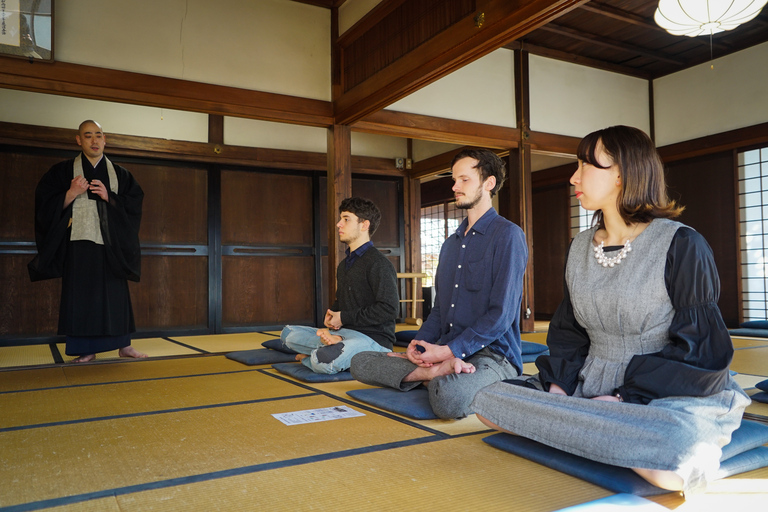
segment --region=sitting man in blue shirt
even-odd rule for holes
[[[370,239],[380,223],[381,214],[377,206],[369,200],[355,197],[342,200],[339,210],[341,219],[337,224],[340,240],[348,245],[347,256],[338,266],[336,300],[326,314],[324,322],[326,329],[303,326],[286,326],[281,333],[281,339],[284,346],[298,352],[297,359],[317,373],[332,374],[348,370],[352,356],[363,351],[389,352],[395,339],[395,321],[399,308],[396,272],[391,262],[374,247]]]
[[[469,408],[476,393],[482,388],[498,381],[518,376],[522,370],[521,341],[519,327],[523,279],[528,257],[525,235],[518,226],[498,215],[492,205],[492,197],[501,187],[506,177],[503,161],[491,151],[480,149],[466,149],[457,154],[452,162],[453,189],[457,208],[467,209],[467,217],[441,248],[436,278],[436,302],[430,314],[408,347],[405,354],[364,352],[353,357],[351,368],[352,376],[367,384],[385,386],[407,391],[423,383],[428,387],[431,407],[436,415],[444,419],[464,417],[472,412]]]

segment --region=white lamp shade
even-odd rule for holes
[[[654,18],[657,24],[671,34],[676,35],[683,35],[692,37],[712,34],[733,29],[757,16],[768,0],[660,0]]]

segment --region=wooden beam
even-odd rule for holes
[[[530,145],[531,150],[564,155],[575,156],[581,138],[541,132],[529,131],[526,142]]]
[[[414,179],[422,179],[444,173],[451,173],[451,163],[456,154],[465,148],[461,147],[429,158],[418,162],[415,162],[409,176]],[[493,151],[502,158],[510,151],[497,149]]]
[[[446,143],[469,145],[500,149],[514,147],[519,139],[519,130],[511,128],[457,120],[385,110],[380,111],[369,115],[352,126],[354,131],[385,135],[436,141]]]
[[[614,63],[581,56],[559,50],[548,48],[519,41],[513,41],[503,47],[512,50],[523,50],[527,51],[531,54],[599,69],[644,79],[651,79],[653,75],[649,72],[641,69]]]
[[[540,28],[539,30],[552,33],[607,48],[647,57],[657,60],[683,66],[689,65],[687,61],[672,56],[661,52],[655,51],[625,43],[610,38],[588,33],[551,23]]]
[[[144,158],[188,162],[199,164],[239,165],[251,167],[326,172],[328,164],[327,155],[323,153],[236,146],[229,146],[221,144],[178,141],[156,138],[108,133],[108,143],[105,150],[106,154]],[[53,128],[0,122],[0,144],[15,146],[77,151],[75,142],[76,129]],[[351,163],[353,173],[398,176],[405,176],[404,172],[395,168],[393,159],[361,156],[352,156]]]
[[[179,110],[313,126],[326,127],[332,124],[332,103],[324,101],[236,88],[68,63],[57,62],[50,64],[36,63],[0,56],[0,87],[35,92]]]
[[[360,83],[343,93],[335,103],[335,123],[340,124],[352,124],[477,59],[501,47],[505,44],[545,24],[585,2],[587,0],[476,0],[476,16],[468,16],[421,44],[404,56],[387,65]],[[346,59],[354,58],[342,52],[342,70],[346,67]],[[483,23],[474,21],[481,13],[484,17]]]
[[[729,131],[669,145],[658,148],[659,153],[665,163],[711,154],[758,145],[768,144],[768,123],[761,124]]]

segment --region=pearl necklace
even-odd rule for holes
[[[617,255],[612,257],[607,257],[604,252],[604,241],[601,241],[599,245],[594,247],[594,251],[597,262],[605,268],[612,268],[616,265],[620,264],[622,260],[626,258],[627,254],[632,251],[630,239],[627,239],[622,249],[619,250]]]

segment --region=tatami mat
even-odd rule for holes
[[[553,511],[607,497],[608,491],[491,447],[481,441],[490,432],[474,415],[459,421],[414,421],[351,400],[346,391],[369,387],[354,380],[310,385],[279,374],[267,366],[248,367],[220,355],[204,354],[261,348],[262,341],[275,337],[274,332],[174,338],[134,340],[134,345],[152,357],[140,360],[100,357],[95,363],[54,365],[45,361],[42,368],[2,369],[0,378],[0,481],[9,482],[0,493],[0,509],[22,510],[136,512],[152,511],[265,510],[477,510]],[[703,501],[683,501],[675,492],[651,499],[676,512],[722,509],[761,510],[768,497],[768,468],[714,483]],[[756,383],[767,377],[768,348],[751,340],[734,339],[736,380],[752,394]],[[365,416],[286,427],[272,414],[338,406],[347,405]],[[746,411],[753,418],[768,419],[768,404],[753,403]],[[524,340],[543,343],[546,333],[524,333]],[[536,373],[535,364],[527,363],[524,372]],[[51,350],[45,345],[25,348]]]
[[[0,419],[0,431],[14,427],[30,425],[43,425],[97,418],[107,418],[142,413],[211,406],[259,400],[303,394],[308,392],[277,379],[269,378],[253,370],[245,372],[212,374],[208,375],[99,384],[73,388],[69,387],[9,394],[2,398],[2,415]],[[30,403],[35,403],[35,408],[30,407]]]
[[[234,469],[274,464],[280,461],[319,456],[390,443],[411,440],[429,435],[419,429],[372,414],[355,418],[287,427],[270,415],[276,413],[336,406],[338,400],[320,395],[209,408],[170,411],[163,414],[130,416],[87,423],[87,427],[80,423],[2,432],[3,464],[0,468],[0,481],[24,482],[28,484],[6,487],[0,500],[4,506],[76,495],[86,496],[92,493],[153,483],[174,484],[174,479],[213,474]],[[46,482],[42,486],[31,482]]]
[[[50,347],[47,345],[32,345],[22,346],[0,347],[0,368],[40,365],[52,364],[55,362]]]
[[[748,390],[754,388],[756,384],[767,379],[763,376],[758,376],[743,374],[736,374],[733,378],[744,390]]]
[[[140,338],[131,340],[131,345],[138,351],[146,354],[151,357],[161,357],[200,354],[201,352],[178,344],[163,338]],[[121,359],[118,350],[114,350],[97,354],[94,361],[116,360]],[[69,356],[65,354],[66,346],[63,342],[56,345],[64,362],[70,362],[79,356]]]
[[[734,351],[734,356],[731,365],[731,369],[739,373],[768,377],[768,347],[762,347],[760,348],[753,348]]]
[[[521,333],[521,339],[524,341],[534,342],[546,345],[547,333],[545,332],[536,332],[532,333]]]
[[[745,348],[768,347],[768,338],[755,338],[735,337],[731,337],[734,349],[738,350]]]
[[[346,391],[367,386],[354,381],[309,385],[284,377],[267,368],[247,367],[219,355],[65,366],[0,372],[0,481],[11,482],[0,494],[0,509],[18,506],[18,510],[97,511],[320,510],[489,510],[552,511],[608,496],[608,491],[493,448],[480,441],[488,432],[475,416],[458,421],[414,421],[383,413],[348,398]],[[271,414],[329,407],[347,405],[365,416],[286,427]],[[754,484],[768,477],[767,471],[739,476]],[[669,508],[679,507],[672,494],[664,497]],[[756,496],[768,500],[768,490]]]
[[[611,495],[608,491],[493,448],[480,441],[481,435],[436,441],[429,443],[294,466],[252,474],[240,475],[218,480],[144,492],[118,498],[122,511],[147,510],[156,503],[165,503],[167,511],[205,510],[344,511],[407,511],[444,512],[479,510],[487,511],[546,512]]]
[[[170,339],[201,350],[211,353],[222,353],[263,348],[261,344],[268,339],[273,339],[277,336],[261,333],[253,332],[251,333],[244,333],[192,336],[184,337],[170,337]]]

